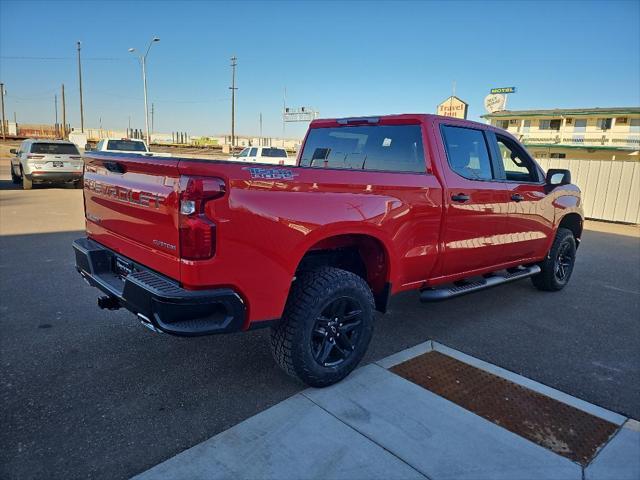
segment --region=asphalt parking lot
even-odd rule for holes
[[[71,188],[38,188],[24,192],[9,182],[8,161],[0,159],[0,361],[0,478],[125,478],[141,472],[191,446],[304,389],[303,385],[284,375],[271,360],[267,331],[189,339],[154,334],[139,325],[133,316],[124,311],[110,312],[96,308],[97,291],[87,286],[75,272],[70,242],[83,234],[82,192]],[[390,314],[379,317],[366,361],[371,362],[429,338],[611,410],[640,420],[640,321],[640,229],[633,227],[590,222],[585,232],[571,284],[560,293],[539,293],[527,280],[438,304],[421,305],[416,294],[403,294],[392,301]]]

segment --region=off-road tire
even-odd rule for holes
[[[372,292],[366,282],[354,273],[331,267],[323,267],[300,273],[292,286],[282,320],[271,329],[271,351],[276,362],[287,374],[296,377],[309,386],[324,387],[336,383],[344,378],[358,365],[365,353],[372,336],[375,310]],[[332,302],[345,297],[350,301],[357,302],[361,311],[361,329],[351,352],[339,365],[331,366],[322,365],[315,359],[312,350],[312,332],[320,315]]]
[[[23,171],[22,174],[22,184],[23,190],[30,190],[32,189],[33,183],[31,179],[27,178]]]
[[[557,232],[553,243],[545,260],[540,263],[541,273],[531,277],[532,284],[540,290],[547,291],[558,291],[565,287],[569,281],[575,264],[576,252],[576,243],[575,238],[571,230],[564,228],[559,228]],[[563,278],[559,279],[556,273],[559,257],[565,250],[571,257],[571,261]]]

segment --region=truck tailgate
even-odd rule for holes
[[[121,254],[173,278],[179,279],[179,232],[178,228],[179,182],[178,159],[101,153],[91,153],[85,156],[85,206],[87,230],[90,237]]]

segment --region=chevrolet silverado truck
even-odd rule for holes
[[[539,290],[560,291],[571,277],[583,227],[582,199],[567,170],[542,170],[523,146],[506,131],[479,123],[435,115],[407,114],[390,116],[313,120],[294,167],[174,158],[158,158],[94,151],[85,156],[84,198],[86,214],[86,237],[74,241],[77,269],[84,279],[104,293],[97,301],[102,309],[126,308],[151,330],[182,336],[218,334],[270,327],[271,352],[285,372],[319,388],[336,382],[350,373],[364,356],[372,335],[375,311],[385,312],[391,294],[417,289],[422,302],[443,300],[528,277]]]

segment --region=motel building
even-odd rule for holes
[[[628,108],[583,108],[571,109],[500,111],[482,115],[490,124],[506,130],[524,143],[531,154],[538,159],[624,160],[629,161],[640,161],[640,106]]]

